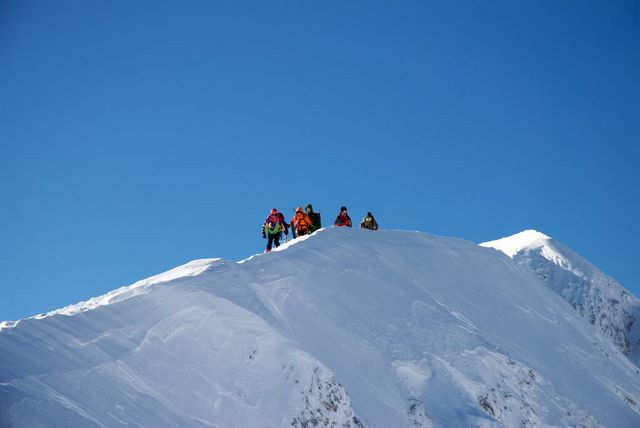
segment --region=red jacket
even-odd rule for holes
[[[334,223],[335,226],[344,227],[352,227],[352,223],[350,218],[346,212],[341,212],[337,217]]]

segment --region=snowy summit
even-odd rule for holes
[[[6,324],[0,332],[0,427],[36,426],[273,427],[385,427],[640,426],[640,371],[617,345],[604,335],[526,266],[495,251],[467,241],[414,232],[327,228],[272,252],[236,262],[219,259],[200,260],[97,299],[39,317]]]
[[[640,325],[635,321],[640,320],[640,301],[614,279],[602,272],[582,257],[559,242],[540,232],[533,230],[527,230],[508,237],[480,244],[481,246],[494,248],[504,253],[522,266],[531,271],[548,287],[568,302],[584,319],[595,327],[598,335],[610,341],[636,364],[640,366]]]
[[[526,249],[534,249],[542,247],[552,238],[536,230],[526,230],[511,236],[480,244],[482,246],[496,248],[512,258],[518,253]]]

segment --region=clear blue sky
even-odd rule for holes
[[[291,216],[294,207],[312,202],[322,213],[325,224],[331,223],[341,205],[347,205],[355,221],[371,209],[383,228],[412,229],[481,242],[533,227],[563,242],[640,295],[640,216],[639,1],[262,1],[112,2],[81,0],[7,0],[0,2],[0,320],[21,318],[90,298],[197,258],[220,257],[239,260],[264,249],[259,227],[272,206]]]

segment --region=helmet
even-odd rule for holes
[[[347,207],[343,206],[342,206],[340,210],[341,212],[346,211],[347,211]]]
[[[277,214],[278,212],[276,208],[274,208],[271,210],[271,214]]]
[[[295,211],[297,212],[295,213],[299,212],[303,212],[303,211],[302,207],[297,207]]]
[[[307,209],[308,209],[312,211],[313,209],[312,205],[310,204],[309,204],[304,208]]]

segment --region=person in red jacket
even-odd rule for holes
[[[302,207],[297,207],[294,215],[290,222],[291,227],[294,232],[295,237],[309,234],[312,223],[308,215],[303,211]]]
[[[344,205],[343,207],[341,207],[340,213],[337,217],[334,223],[335,226],[342,227],[352,227],[352,223],[350,218],[348,214],[347,213],[347,209]]]

